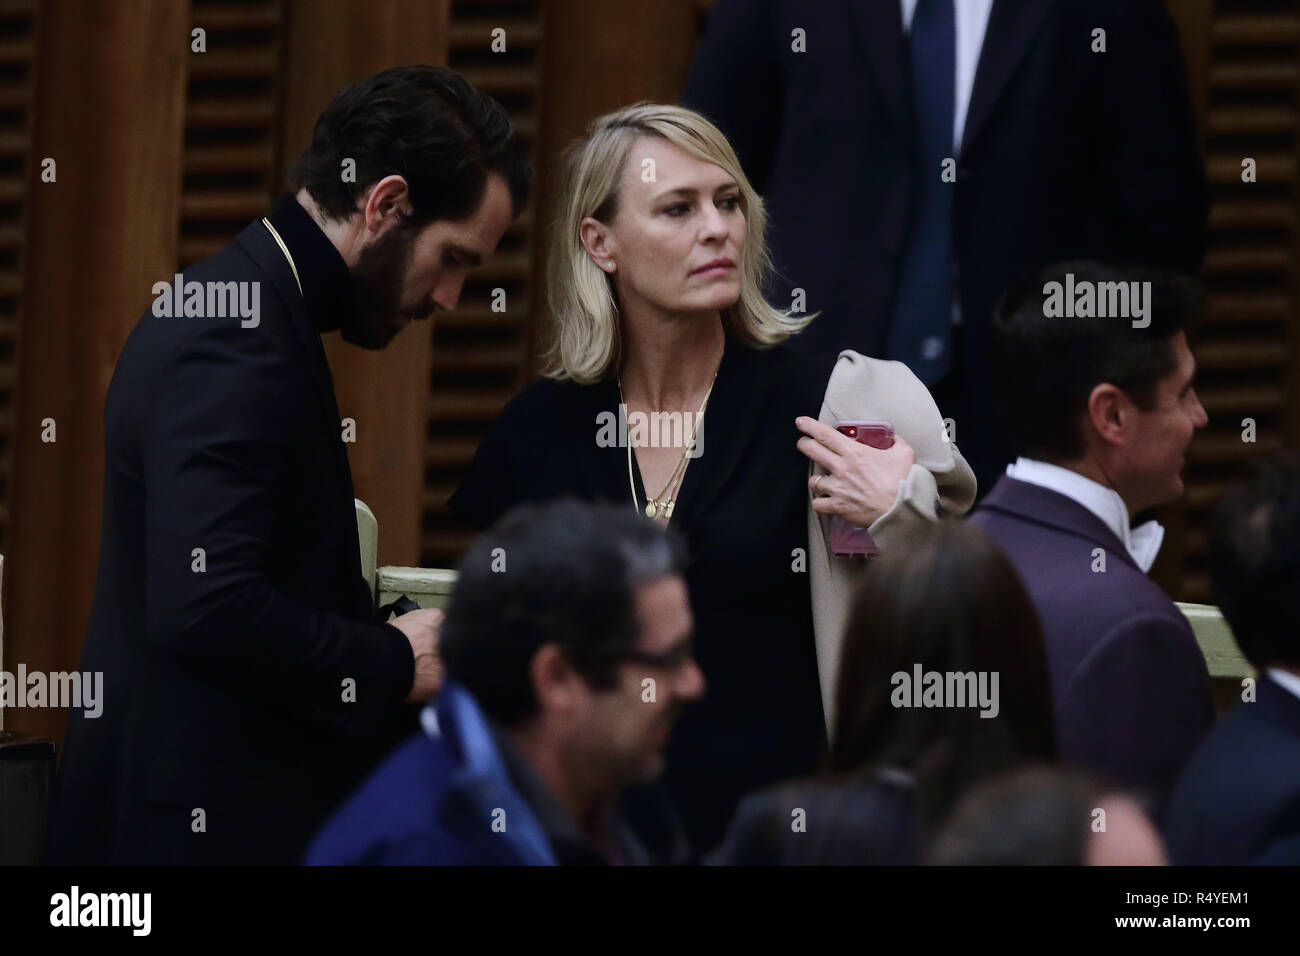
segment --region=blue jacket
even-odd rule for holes
[[[362,864],[367,865],[554,865],[556,860],[549,841],[537,817],[512,782],[488,721],[469,692],[455,683],[448,683],[421,716],[427,732],[415,735],[395,750],[347,802],[340,807],[316,836],[304,861],[308,865]]]

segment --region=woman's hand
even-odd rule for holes
[[[899,487],[916,461],[914,449],[897,434],[890,449],[879,449],[854,441],[833,428],[810,417],[798,417],[795,424],[807,437],[798,439],[797,448],[830,474],[812,476],[808,483],[814,495],[812,506],[817,513],[843,517],[854,526],[868,527],[892,507],[897,497]]]

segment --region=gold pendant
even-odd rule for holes
[[[648,518],[655,518],[658,516],[659,504],[653,499],[648,499],[645,508],[645,513]]]
[[[664,512],[665,519],[671,519],[675,502],[675,498],[674,500],[668,502]]]

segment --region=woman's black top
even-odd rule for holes
[[[687,580],[695,622],[694,653],[708,684],[705,697],[687,708],[676,725],[667,753],[665,781],[694,848],[702,854],[720,841],[740,797],[757,788],[814,771],[826,744],[814,643],[806,555],[807,459],[797,450],[796,416],[818,416],[830,370],[829,363],[803,357],[782,346],[760,351],[729,334],[701,430],[702,449],[685,471],[670,524],[688,543]],[[614,377],[591,386],[541,379],[510,401],[477,450],[470,472],[449,503],[453,510],[484,529],[516,504],[572,496],[585,500],[621,502],[632,508],[626,446],[603,447],[596,441],[603,411],[618,417],[619,391]],[[645,495],[634,454],[631,467],[639,501],[644,506]]]

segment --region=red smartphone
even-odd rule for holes
[[[879,554],[879,550],[867,529],[853,525],[840,516],[831,516],[831,550],[836,556],[869,557]],[[894,432],[891,423],[882,421],[840,421],[834,427],[849,438],[876,448],[887,449],[894,445]]]

